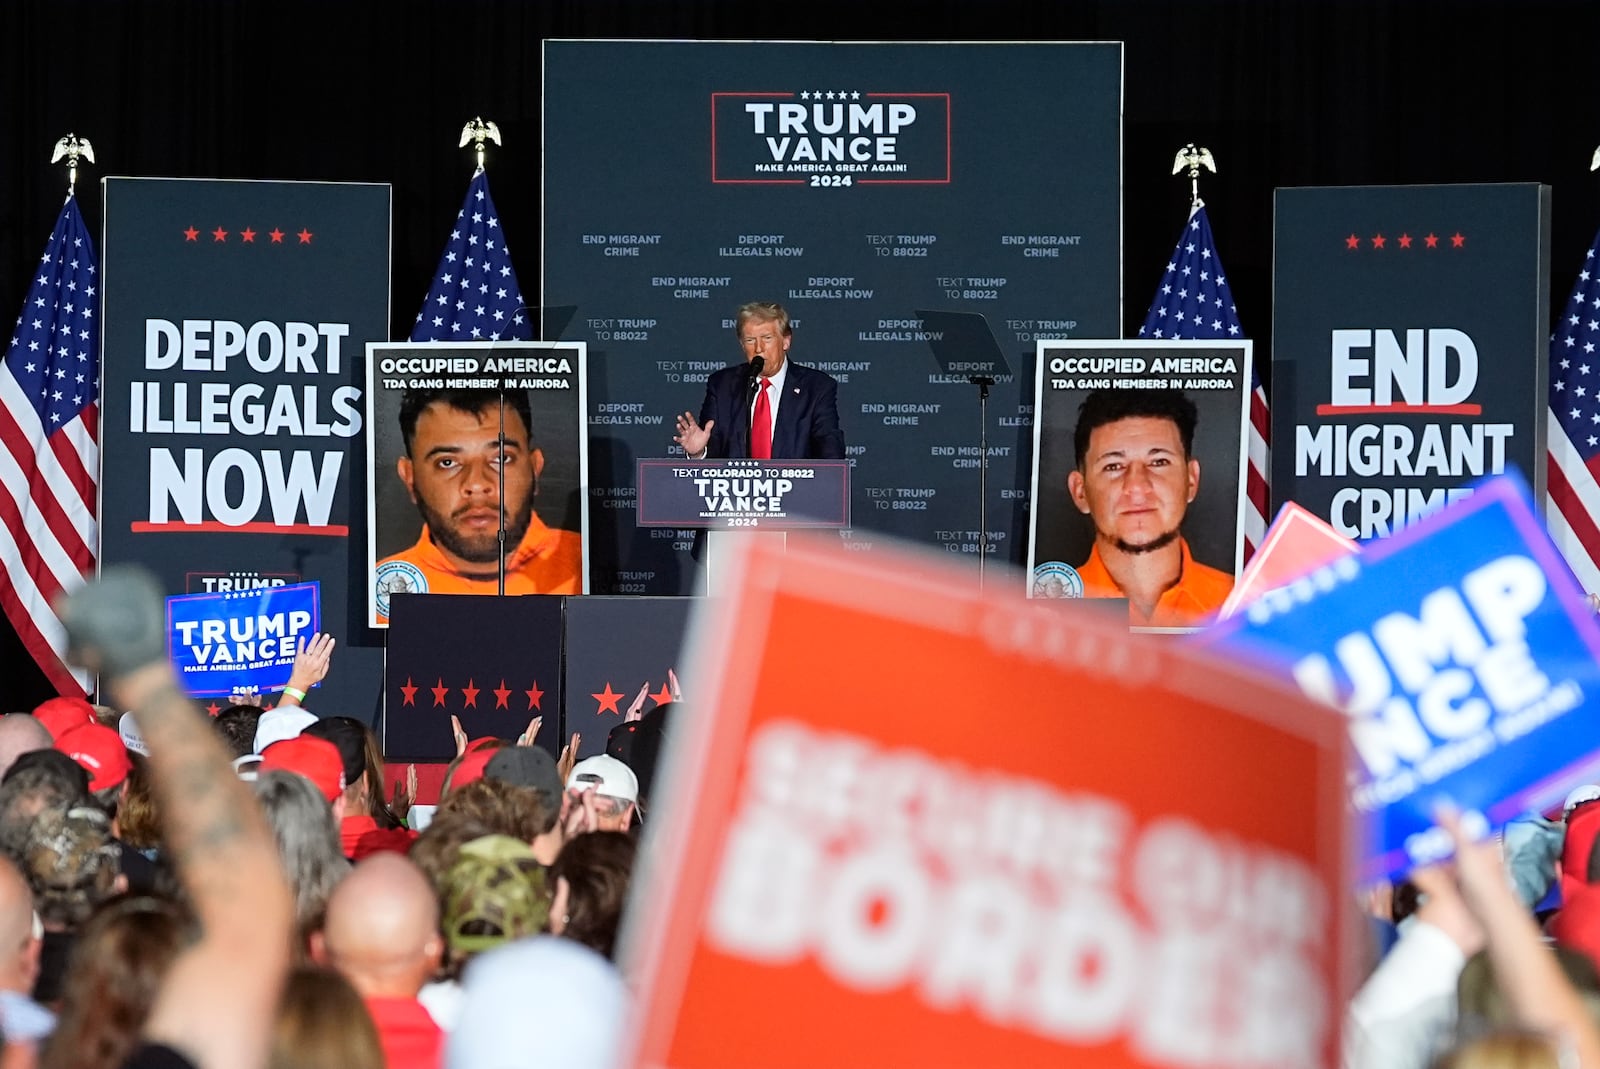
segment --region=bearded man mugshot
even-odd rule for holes
[[[1198,414],[1195,404],[1179,390],[1095,390],[1082,401],[1073,437],[1076,466],[1065,479],[1072,502],[1094,525],[1094,542],[1088,560],[1077,569],[1085,597],[1127,597],[1131,624],[1139,626],[1196,626],[1214,615],[1233,588],[1233,576],[1195,560],[1181,529],[1186,512],[1201,488],[1200,462],[1192,454]]]
[[[378,575],[404,579],[406,592],[494,594],[498,592],[502,513],[505,527],[505,592],[509,594],[576,594],[582,592],[582,542],[580,533],[547,526],[534,509],[545,456],[533,437],[531,408],[525,390],[507,390],[503,396],[504,444],[499,443],[502,415],[501,394],[491,390],[417,389],[404,393],[398,417],[404,449],[394,469],[421,517],[422,527],[417,543],[378,562]]]

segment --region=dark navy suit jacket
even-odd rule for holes
[[[787,367],[784,390],[773,431],[772,455],[773,459],[843,459],[845,446],[837,409],[837,382],[828,374],[790,361]],[[706,456],[713,459],[748,457],[748,426],[750,401],[748,364],[740,364],[715,372],[708,378],[706,394],[699,417],[701,425],[714,420]]]

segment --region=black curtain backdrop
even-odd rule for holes
[[[1600,5],[1588,0],[1442,0],[1227,2],[1137,0],[833,4],[628,0],[13,0],[0,16],[0,315],[14,315],[65,192],[65,169],[49,165],[50,148],[69,131],[92,140],[97,162],[79,174],[85,218],[99,237],[98,179],[107,175],[390,182],[394,185],[393,338],[406,338],[474,166],[469,150],[455,147],[463,124],[477,114],[496,121],[505,139],[488,161],[493,191],[520,278],[532,299],[540,276],[541,41],[548,38],[637,38],[775,40],[1125,41],[1124,332],[1135,334],[1186,214],[1189,183],[1170,174],[1175,151],[1190,140],[1213,150],[1221,172],[1201,180],[1221,254],[1261,367],[1270,366],[1272,190],[1277,186],[1532,181],[1553,186],[1552,304],[1563,304],[1600,218],[1600,179],[1587,169],[1600,135],[1600,98],[1593,90],[1600,36]],[[29,708],[53,692],[0,620],[0,711]],[[619,138],[614,166],[645,166]]]

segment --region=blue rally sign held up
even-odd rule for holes
[[[167,598],[167,623],[169,656],[187,693],[195,697],[222,696],[254,690],[264,692],[280,689],[289,679],[300,640],[320,631],[319,583],[305,583],[222,593],[201,593]]]
[[[1503,476],[1482,483],[1470,497],[1384,541],[1267,596],[1201,639],[1290,676],[1305,693],[1342,711],[1348,717],[1353,756],[1351,803],[1369,833],[1360,873],[1366,879],[1392,876],[1449,855],[1449,840],[1433,826],[1433,809],[1444,800],[1484,816],[1493,829],[1529,809],[1543,810],[1559,802],[1571,787],[1600,775],[1600,637],[1577,585],[1542,528],[1521,478]]]

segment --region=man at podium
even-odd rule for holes
[[[1195,626],[1215,614],[1233,588],[1233,576],[1195,560],[1179,528],[1200,487],[1200,464],[1192,452],[1198,413],[1193,401],[1176,389],[1104,389],[1091,392],[1082,403],[1073,437],[1077,468],[1067,475],[1067,486],[1074,505],[1092,521],[1096,535],[1088,561],[1077,569],[1085,597],[1128,597],[1131,624],[1142,626]]]
[[[829,374],[790,361],[787,356],[792,339],[792,328],[785,308],[774,302],[750,302],[739,308],[735,328],[746,362],[711,374],[698,420],[687,410],[677,417],[675,441],[690,459],[756,458],[761,459],[843,459],[845,446],[837,409],[837,383]]]

